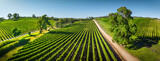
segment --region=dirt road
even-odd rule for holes
[[[141,61],[139,59],[133,56],[122,47],[116,43],[113,43],[112,41],[112,37],[110,36],[106,33],[104,31],[96,21],[97,20],[93,20],[102,34],[103,35],[106,40],[107,38],[108,43],[112,46],[113,49],[117,51],[120,56],[126,61]]]

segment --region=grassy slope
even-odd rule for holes
[[[140,60],[145,61],[160,61],[160,41],[158,44],[152,45],[153,46],[149,48],[143,47],[139,49],[135,50],[131,50],[126,48],[126,50],[132,54],[133,55],[139,58]],[[97,20],[97,21],[106,32],[107,33],[112,36],[112,34],[111,31],[110,33],[108,29],[110,25],[108,23],[108,18],[103,18],[99,20]],[[144,22],[148,22],[149,19],[137,18],[135,19],[134,19],[137,26],[140,28],[141,24],[144,24]],[[158,20],[157,19],[157,23],[160,24],[160,21]],[[137,30],[140,32],[141,30],[142,29]],[[144,27],[147,28],[149,27]]]
[[[113,36],[113,33],[110,32],[108,28],[110,28],[111,27],[108,22],[109,19],[107,18],[100,18],[102,19],[98,20],[97,21],[103,29],[104,31],[105,29],[105,32],[111,36]]]
[[[11,29],[16,28],[17,28],[21,30],[23,34],[24,33],[27,32],[31,30],[35,30],[36,28],[36,22],[39,20],[32,18],[20,18],[18,21],[6,20],[3,22],[2,23],[1,21],[0,28],[5,29],[13,30]]]
[[[8,34],[2,32],[1,34],[0,32],[0,34],[3,38],[8,37],[9,34],[10,36],[12,32],[10,31],[14,28],[17,28],[21,30],[22,33],[20,34],[28,33],[28,32],[37,30],[36,26],[38,19],[32,18],[19,18],[18,21],[8,20],[4,20],[4,21],[0,23],[0,29],[2,29],[8,33]],[[55,22],[56,21],[50,20],[49,20],[52,25],[54,26]],[[6,35],[2,35],[2,34],[6,34]]]
[[[36,24],[38,20],[39,19],[31,18],[19,18],[19,20],[17,21],[8,20],[4,20],[2,23],[1,21],[0,28],[5,29],[13,30],[11,29],[16,28],[17,28],[21,30],[23,34],[24,33],[31,31],[35,31],[36,29]],[[55,25],[54,24],[55,21],[49,20],[51,23],[51,24]]]

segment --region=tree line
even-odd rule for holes
[[[19,17],[20,17],[18,13],[14,13],[14,14],[9,13],[8,15],[8,19],[13,19],[11,20],[17,21]]]

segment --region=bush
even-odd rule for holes
[[[13,35],[16,36],[17,36],[21,34],[21,30],[20,30],[16,28],[15,27],[12,31]]]
[[[28,32],[29,35],[31,35],[31,32]]]

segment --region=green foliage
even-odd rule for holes
[[[113,37],[114,41],[119,42],[117,43],[126,45],[130,43],[136,39],[132,39],[131,35],[132,36],[136,37],[134,36],[135,32],[136,34],[137,28],[134,22],[133,21],[132,17],[131,16],[132,13],[131,10],[130,10],[125,7],[122,7],[116,10],[119,12],[114,13],[110,13],[109,16],[110,21],[109,22],[112,28],[110,28],[111,32],[115,32],[114,33]]]
[[[91,17],[88,17],[85,19],[89,20],[93,20],[95,18]]]
[[[0,24],[1,22],[1,21],[5,20],[3,19],[5,18],[0,18]]]
[[[47,25],[50,25],[52,28],[52,26],[48,20],[49,18],[48,19],[47,15],[43,15],[42,17],[38,18],[40,20],[37,22],[37,26],[40,31],[39,31],[41,34],[43,29],[47,30]]]
[[[20,16],[18,15],[20,14],[14,13],[13,16],[13,20],[16,21],[17,21]]]
[[[125,7],[119,7],[121,8],[117,9],[118,13],[124,17],[127,18],[131,18],[132,11],[128,9]]]
[[[71,18],[63,18],[65,19],[60,18],[55,24],[56,24],[56,27],[60,27],[60,28],[68,24],[71,24],[75,22],[75,20]]]
[[[12,31],[13,35],[16,36],[20,35],[21,32],[22,31],[16,28],[15,27]]]
[[[28,32],[29,35],[31,35],[31,32]]]
[[[33,13],[32,18],[36,18],[36,15],[34,14]]]
[[[10,19],[12,18],[12,14],[10,12],[8,15],[9,20]]]

